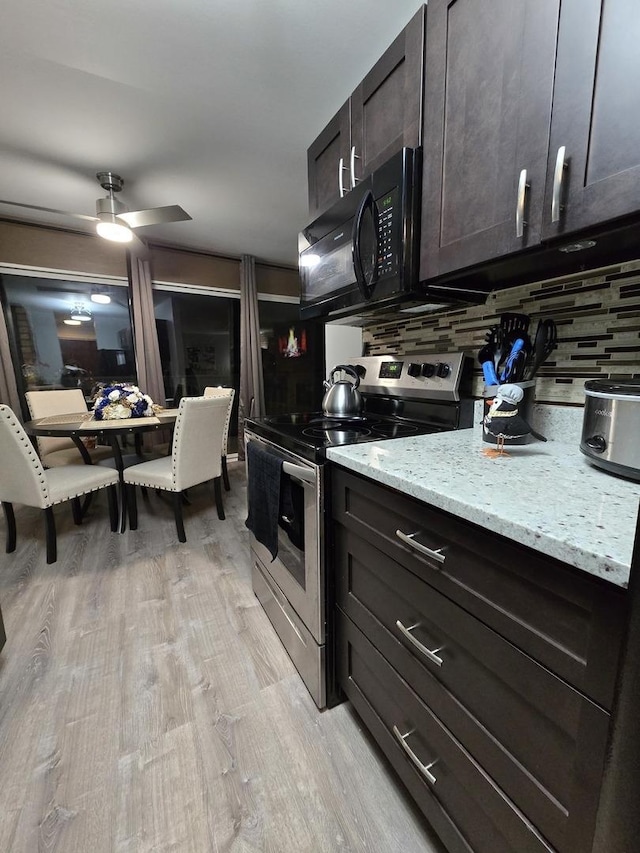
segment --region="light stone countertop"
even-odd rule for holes
[[[329,460],[395,489],[622,587],[627,587],[640,498],[640,484],[611,475],[590,464],[575,442],[552,440],[508,448],[508,456],[489,458],[482,451],[493,446],[482,441],[481,429],[475,428],[410,438],[394,439],[327,449]]]

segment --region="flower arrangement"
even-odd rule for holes
[[[101,387],[94,396],[94,404],[92,408],[93,420],[106,420],[149,417],[154,415],[163,408],[153,403],[152,399],[141,391],[137,386],[123,383],[114,383]]]

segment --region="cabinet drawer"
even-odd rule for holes
[[[333,516],[335,521],[371,542],[378,549],[470,612],[521,649],[607,709],[611,707],[626,606],[623,592],[538,552],[355,474],[336,467],[333,478]],[[417,544],[439,552],[439,559],[418,551]],[[412,538],[402,541],[396,531]]]
[[[420,700],[347,617],[339,610],[339,675],[341,686],[395,768],[422,810],[451,853],[547,853],[553,849],[541,836],[440,721]]]
[[[586,850],[593,833],[610,720],[609,714],[415,575],[343,527],[336,530],[336,592],[338,604],[428,706],[536,826],[558,850]]]

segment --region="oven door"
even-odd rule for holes
[[[280,517],[278,527],[278,553],[273,561],[269,551],[250,533],[251,549],[263,568],[271,577],[318,644],[325,643],[325,623],[323,538],[320,534],[324,508],[324,500],[322,478],[322,466],[317,466],[281,448],[276,444],[245,429],[246,442],[255,441],[278,455],[283,460],[282,477],[288,479],[291,490],[293,513],[291,517],[284,515]]]

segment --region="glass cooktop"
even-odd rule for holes
[[[398,418],[369,415],[350,419],[334,418],[327,418],[320,412],[313,413],[296,413],[246,420],[247,428],[281,446],[307,458],[322,459],[325,448],[335,446],[355,444],[363,442],[431,433],[438,427],[421,423],[405,421]]]

